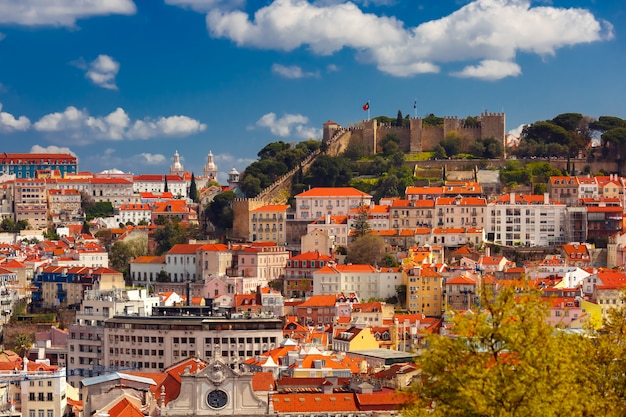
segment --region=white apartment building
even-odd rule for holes
[[[49,213],[53,223],[55,224],[80,223],[84,220],[81,207],[81,195],[77,190],[69,189],[48,189],[48,199]]]
[[[134,194],[133,189],[133,183],[127,180],[119,178],[91,178],[89,181],[91,191],[90,195],[95,202],[110,202],[114,208],[118,208],[123,204],[135,204],[139,203],[140,199],[138,195]]]
[[[201,271],[201,275],[204,282],[208,282],[212,277],[225,276],[228,270],[232,267],[233,261],[233,255],[226,245],[222,244],[203,244],[196,252],[197,271]]]
[[[352,229],[354,224],[361,215],[362,210],[367,212],[369,226],[371,230],[390,230],[390,207],[387,205],[375,205],[372,201],[369,206],[358,207],[349,211],[348,216],[348,230]]]
[[[363,205],[369,206],[372,200],[372,196],[368,194],[351,187],[316,187],[295,196],[296,206],[296,220],[314,220],[326,215],[336,216],[339,215],[348,215],[349,211]]]
[[[166,270],[172,282],[196,281],[202,277],[201,271],[198,269],[197,258],[197,252],[204,244],[177,244],[170,249],[165,256],[166,264]]]
[[[455,228],[462,228],[467,227],[478,228],[482,228],[484,224],[484,220],[487,203],[486,199],[477,197],[464,197],[458,196],[456,197],[440,197],[435,200],[435,217],[437,220],[436,227]]]
[[[182,315],[174,315],[164,312],[166,308],[162,306],[163,311],[157,315],[148,317],[130,316],[117,316],[105,321],[104,346],[104,364],[110,368],[118,367],[160,372],[173,364],[189,357],[198,357],[203,360],[207,361],[214,357],[220,358],[235,369],[245,360],[277,347],[282,340],[282,319],[267,317],[232,319],[220,316],[195,315],[192,307],[188,316],[183,310]]]
[[[396,290],[395,286],[402,284],[402,275],[399,270],[386,268],[382,270],[377,269],[370,265],[361,264],[355,265],[334,264],[336,265],[328,265],[318,270],[313,272],[313,295],[332,295],[340,293],[356,293],[359,299],[364,300],[386,298],[396,294]],[[390,285],[387,285],[384,281],[390,281]]]
[[[283,247],[268,242],[264,244],[259,243],[244,247],[237,251],[237,276],[246,277],[257,277],[263,280],[269,281],[278,278],[284,274],[289,256],[289,252]]]
[[[287,210],[291,207],[286,204],[274,204],[270,205],[266,205],[250,211],[248,221],[251,226],[248,241],[252,242],[259,241],[274,242],[279,245],[284,245],[286,240],[286,226]]]
[[[66,369],[50,366],[47,360],[32,362],[26,359],[22,370],[16,370],[2,376],[5,381],[16,381],[15,385],[10,383],[6,394],[10,399],[18,415],[29,417],[62,417],[66,415],[67,399]]]
[[[162,193],[164,190],[164,183],[165,185],[164,175],[158,174],[144,174],[144,175],[133,176],[133,191],[136,193],[141,193],[145,192],[154,193]]]
[[[144,221],[150,224],[152,211],[149,204],[144,204],[140,203],[138,204],[124,204],[119,207],[118,215],[116,219],[118,223],[126,224],[130,222],[136,225],[141,222]]]
[[[563,242],[565,234],[565,204],[550,199],[546,192],[543,196],[531,195],[522,195],[511,193],[502,196],[489,203],[486,211],[485,222],[485,232],[488,240],[497,244],[509,246],[553,246]]]
[[[85,377],[99,375],[108,371],[103,361],[104,341],[104,321],[116,315],[134,315],[143,316],[152,314],[152,308],[159,305],[160,301],[158,296],[149,296],[146,289],[137,290],[114,289],[116,290],[94,290],[86,291],[83,301],[73,323],[69,326],[68,339],[69,360],[67,365],[68,381],[73,387],[80,388],[80,381]]]
[[[147,286],[155,283],[161,271],[166,271],[166,266],[165,255],[160,256],[141,256],[136,258],[130,262],[130,277],[133,285],[142,286]]]
[[[347,246],[348,242],[350,229],[348,225],[348,220],[347,216],[335,216],[327,215],[313,221],[307,225],[307,235],[311,235],[318,231],[323,233],[328,236],[333,246]],[[306,251],[303,247],[304,243],[303,239],[301,241],[302,252],[311,251],[310,244]],[[328,250],[331,246],[328,246],[327,249],[320,250],[320,252],[331,254]]]
[[[47,227],[47,222],[48,210],[47,201],[46,184],[44,179],[16,179],[14,183],[14,194],[13,198],[14,204],[15,222],[25,220],[34,229],[41,229]]]

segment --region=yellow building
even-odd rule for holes
[[[443,276],[430,267],[426,266],[417,266],[410,268],[403,269],[403,280],[406,286],[406,299],[405,304],[408,311],[413,314],[423,314],[430,317],[440,317],[442,313],[444,305],[443,296]]]
[[[332,349],[337,352],[345,352],[358,350],[379,349],[379,343],[376,339],[370,327],[362,328],[352,327],[350,329],[338,332],[335,336],[332,343]]]

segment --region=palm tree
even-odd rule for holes
[[[15,346],[14,350],[20,357],[24,357],[28,352],[32,346],[32,340],[29,335],[23,334],[17,334],[15,341]]]

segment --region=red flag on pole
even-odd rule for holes
[[[362,107],[364,111],[367,111],[369,108],[369,102],[366,102]]]

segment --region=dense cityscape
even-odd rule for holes
[[[626,415],[626,111],[625,32],[624,2],[577,0],[266,0],[0,0],[0,329],[0,417],[194,417],[198,416],[355,417],[614,417]]]
[[[471,121],[498,142],[493,160],[459,158],[464,149],[476,155],[486,138],[464,121],[425,127],[425,119],[377,118],[348,129],[327,121],[322,142],[310,140],[299,144],[270,143],[258,153],[266,168],[299,149],[301,159],[286,174],[265,168],[271,185],[250,198],[242,187],[255,171],[254,164],[241,174],[232,168],[226,184],[219,184],[213,153],[209,152],[201,175],[186,171],[176,150],[168,174],[135,174],[112,169],[96,173],[79,169],[77,157],[69,154],[5,153],[0,157],[2,191],[1,218],[3,350],[0,408],[5,415],[133,415],[318,415],[387,416],[424,411],[446,413],[453,409],[441,393],[439,407],[423,402],[432,393],[428,375],[443,385],[451,362],[436,369],[436,340],[473,340],[462,324],[501,310],[512,317],[533,316],[537,327],[578,337],[606,330],[622,304],[626,284],[623,224],[626,179],[617,173],[585,174],[572,166],[588,172],[603,146],[617,146],[605,118],[587,125],[604,133],[598,146],[567,150],[565,157],[516,159],[529,141],[543,142],[533,124],[517,139],[504,134],[504,115],[480,115]],[[380,164],[377,158],[394,161],[390,172],[346,178],[347,184],[310,186],[308,180],[324,181],[319,167],[356,152],[351,159],[367,166]],[[548,169],[552,176],[535,175],[520,183],[505,182],[515,169]],[[386,196],[380,194],[380,184],[410,166],[411,186],[396,181]],[[502,339],[500,355],[520,354],[528,345],[516,346]],[[571,114],[556,116],[550,123],[584,119],[581,115]],[[595,162],[617,169],[619,160],[608,156]],[[454,157],[440,159],[441,147]],[[522,294],[535,302],[513,301]]]

